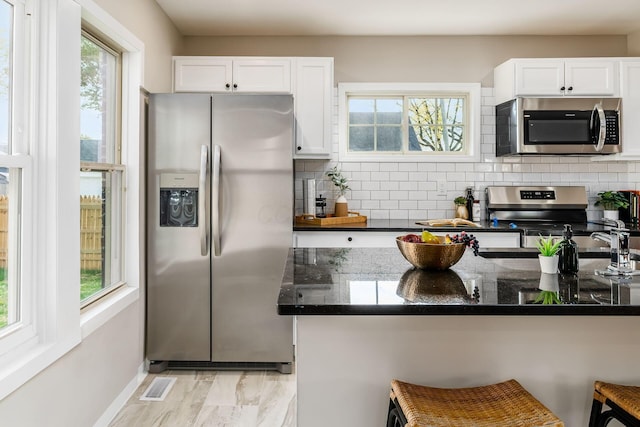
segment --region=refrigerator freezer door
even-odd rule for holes
[[[276,303],[292,233],[293,197],[293,164],[291,156],[293,140],[293,101],[291,95],[213,95],[213,129],[212,144],[220,146],[220,199],[219,212],[212,212],[212,222],[219,221],[220,235],[220,256],[212,256],[212,361],[217,362],[291,362],[293,357],[293,317],[277,315]]]
[[[201,239],[202,221],[209,216],[198,214],[197,224],[174,221],[170,225],[160,226],[160,210],[161,176],[164,186],[178,187],[179,183],[171,184],[167,177],[185,180],[194,176],[194,188],[188,191],[201,193],[203,189],[198,188],[202,157],[202,146],[210,147],[211,96],[207,95],[167,94],[155,94],[150,96],[147,201],[147,356],[149,360],[210,361],[210,256],[202,256]],[[205,177],[205,205],[208,200],[208,173]],[[187,190],[180,189],[173,192],[176,199]],[[197,194],[190,201],[198,200],[201,207],[202,198]]]

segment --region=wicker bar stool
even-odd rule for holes
[[[539,427],[544,426],[563,427],[564,423],[513,379],[496,384],[467,388],[436,388],[403,382],[393,379],[391,383],[390,402],[386,427],[469,427]]]
[[[615,419],[621,422],[628,427],[636,427],[640,426],[640,387],[619,385],[600,381],[595,381],[594,386],[594,395],[589,423],[589,427],[605,427],[611,420]],[[603,412],[603,404],[606,404],[610,409]]]

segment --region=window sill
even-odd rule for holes
[[[139,299],[139,291],[137,287],[125,286],[109,295],[99,302],[94,304],[81,314],[81,338],[84,339],[130,305]]]
[[[460,155],[452,154],[422,155],[391,154],[387,155],[377,154],[354,154],[341,151],[339,154],[339,162],[377,162],[381,163],[388,162],[405,163],[409,162],[416,163],[429,163],[450,162],[454,163],[465,162],[479,162],[480,158],[479,154]]]

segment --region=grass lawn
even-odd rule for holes
[[[80,300],[83,300],[88,297],[97,292],[103,288],[102,283],[102,277],[101,270],[81,270],[81,289]]]
[[[0,267],[0,328],[4,327],[7,323],[8,299],[8,288],[6,276],[6,269]]]
[[[102,288],[102,279],[100,270],[86,270],[81,272],[81,290],[80,299],[82,300],[98,291]],[[6,270],[0,267],[0,328],[1,328],[7,325],[8,305],[8,286],[6,276]]]

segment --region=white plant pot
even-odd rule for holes
[[[557,292],[559,291],[559,279],[558,274],[551,274],[542,272],[540,278],[539,290]]]
[[[558,259],[559,259],[558,255],[550,256],[545,256],[538,254],[541,270],[542,273],[555,274],[558,272]]]
[[[604,210],[603,213],[603,217],[608,219],[617,220],[619,219],[619,211],[617,210]]]

